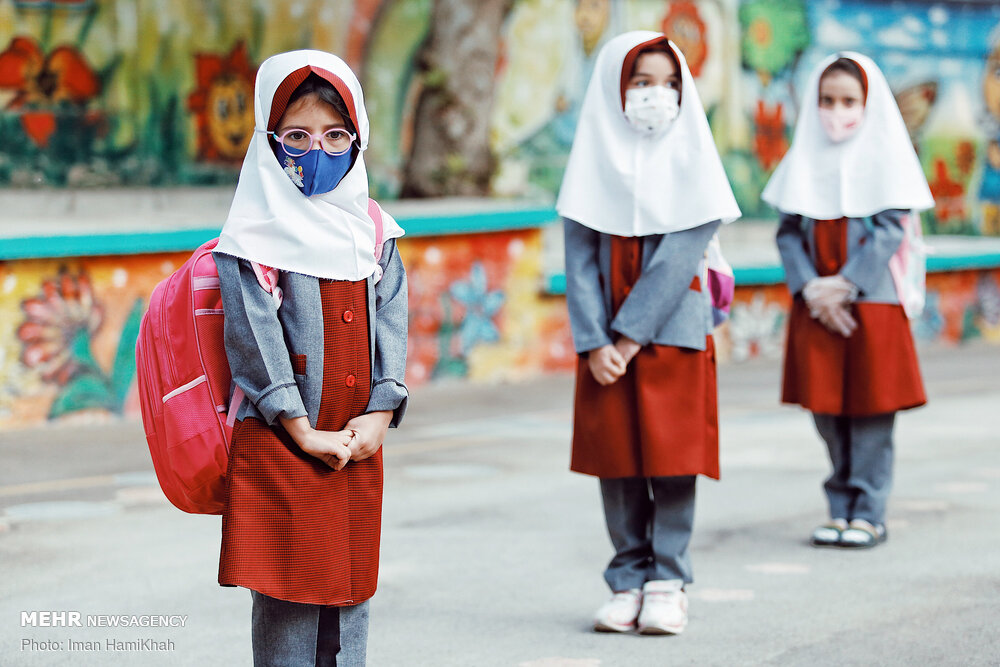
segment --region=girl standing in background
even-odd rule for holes
[[[719,478],[717,400],[711,305],[704,274],[706,247],[720,225],[740,215],[724,172],[691,75],[679,50],[660,33],[637,31],[614,37],[601,50],[581,108],[581,115],[556,208],[564,219],[568,305],[575,347],[579,355],[571,470],[599,477],[607,527],[616,553],[604,573],[613,597],[594,616],[595,630],[677,635],[688,624],[685,585],[693,581],[688,547],[693,525],[696,474]]]
[[[824,485],[829,507],[829,520],[812,531],[811,542],[814,546],[873,547],[886,540],[885,518],[893,465],[893,429],[896,411],[924,405],[926,400],[911,332],[889,264],[904,238],[904,224],[920,224],[915,212],[933,206],[931,194],[889,86],[874,62],[861,54],[846,52],[827,57],[814,69],[802,103],[792,145],[763,192],[762,198],[780,211],[777,241],[793,301],[787,336],[782,400],[811,410],[817,429],[827,446],[833,470]]]

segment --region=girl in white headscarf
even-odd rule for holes
[[[816,427],[826,443],[834,470],[824,484],[831,518],[812,532],[811,543],[817,546],[872,547],[886,540],[885,514],[892,476],[894,413],[926,403],[911,332],[889,264],[904,238],[904,224],[919,224],[916,211],[932,207],[933,200],[906,129],[885,78],[874,62],[861,54],[846,52],[829,56],[814,69],[803,100],[792,146],[763,192],[763,199],[780,210],[777,240],[793,302],[787,337],[782,401],[801,405],[813,412]]]
[[[219,583],[249,588],[253,595],[253,651],[255,665],[314,664],[364,665],[369,600],[376,588],[382,488],[381,445],[388,427],[400,422],[407,400],[404,375],[407,327],[405,273],[394,242],[403,232],[369,197],[363,156],[368,144],[368,123],[360,83],[342,59],[319,51],[297,51],[269,57],[259,68],[255,89],[255,128],[228,219],[215,252],[224,311],[226,351],[235,385],[245,397],[237,410],[230,452],[227,504],[223,516]],[[384,244],[376,249],[377,219],[381,220]]]
[[[596,630],[658,634],[679,634],[687,624],[685,585],[692,581],[688,547],[693,521],[696,475],[718,478],[717,396],[710,299],[703,270],[706,247],[720,225],[740,215],[718,155],[691,75],[680,51],[660,33],[639,31],[616,36],[601,49],[586,95],[556,209],[564,219],[568,305],[575,347],[579,355],[571,469],[599,477],[608,529],[616,553],[604,573],[613,596],[595,615]]]

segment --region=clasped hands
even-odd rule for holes
[[[638,353],[642,346],[630,338],[622,336],[613,344],[608,344],[588,352],[588,364],[591,372],[596,381],[603,386],[611,385],[626,372],[627,366],[634,356]]]
[[[814,278],[807,282],[802,291],[802,295],[812,317],[819,320],[828,330],[846,338],[852,334],[858,325],[850,310],[850,305],[857,297],[858,291],[856,286],[845,278],[839,275]]]
[[[356,417],[348,422],[342,431],[325,431],[312,428],[307,417],[281,418],[282,425],[303,451],[319,459],[335,470],[341,470],[350,461],[360,461],[368,458],[377,452],[385,438],[392,415],[392,411],[377,411]]]

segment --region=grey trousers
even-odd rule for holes
[[[892,439],[895,413],[864,417],[856,417],[814,414],[815,425],[827,446],[832,466],[832,475],[824,482],[831,518],[862,519],[876,525],[884,523],[888,498],[892,484],[893,446]]]
[[[616,553],[605,570],[604,577],[612,591],[622,591],[643,586],[646,581],[680,579],[689,584],[693,580],[688,546],[693,526],[696,482],[695,476],[631,478],[600,479],[600,484],[608,532]]]
[[[251,590],[253,599],[252,620],[252,638],[254,667],[363,667],[366,662],[369,606],[367,601],[358,605],[345,607],[333,607],[284,601]]]

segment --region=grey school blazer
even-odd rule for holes
[[[869,218],[848,218],[845,223],[847,227],[847,259],[838,273],[859,288],[858,302],[898,304],[899,299],[889,268],[889,260],[899,247],[905,234],[900,220],[910,211],[902,210],[885,210]],[[793,296],[798,295],[808,281],[818,276],[814,232],[815,220],[800,215],[781,212],[776,241],[781,257],[789,290]],[[830,267],[834,272],[838,267]]]
[[[280,272],[279,285],[283,292],[283,302],[277,311],[271,297],[259,284],[249,262],[221,253],[215,253],[225,317],[224,340],[234,382],[247,394],[237,413],[237,419],[256,417],[273,426],[281,416],[288,418],[307,416],[312,426],[316,427],[323,383],[324,328],[319,278],[286,271]],[[386,242],[380,262],[384,275],[376,285],[370,276],[367,280],[367,294],[372,385],[367,412],[390,410],[394,412],[391,426],[398,425],[405,411],[408,395],[404,380],[407,338],[407,287],[405,271],[394,240]],[[305,375],[293,374],[290,354],[306,355]]]
[[[617,333],[643,345],[654,344],[705,350],[707,337],[712,331],[711,301],[705,285],[698,291],[689,289],[711,238],[722,222],[713,221],[688,230],[642,237],[642,269],[640,277],[613,318],[610,278],[612,235],[596,231],[565,217],[564,224],[567,301],[575,349],[580,354],[613,343]]]

